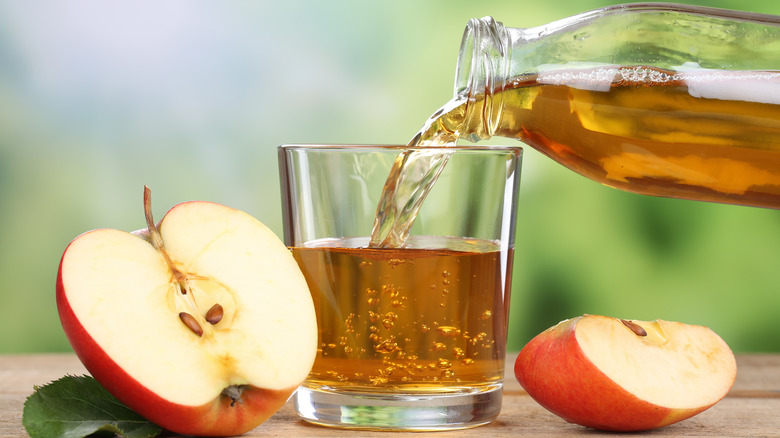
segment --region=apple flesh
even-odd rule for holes
[[[726,396],[736,379],[736,362],[733,354],[725,342],[707,327],[664,321],[632,321],[596,315],[586,315],[563,321],[536,336],[521,351],[515,362],[515,376],[529,395],[545,408],[569,422],[596,429],[627,432],[658,428],[683,420],[704,411]]]
[[[115,397],[149,420],[174,433],[207,436],[238,435],[256,427],[282,407],[311,369],[317,349],[316,318],[308,286],[290,252],[271,230],[246,213],[210,202],[186,202],[173,207],[156,227],[152,222],[148,189],[145,195],[148,228],[137,234],[102,228],[82,234],[69,244],[62,257],[57,278],[56,298],[62,326],[73,348],[90,373]]]

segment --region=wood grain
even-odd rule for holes
[[[687,436],[706,437],[780,437],[780,354],[754,354],[750,355],[738,355],[738,375],[736,383],[727,397],[712,408],[690,419],[668,427],[646,432],[640,435],[663,437]],[[338,436],[343,437],[432,436],[437,438],[454,437],[492,437],[545,436],[564,437],[568,436],[613,437],[620,434],[606,434],[567,423],[543,409],[524,392],[511,374],[514,355],[509,356],[502,412],[496,421],[486,426],[460,431],[424,433],[398,433],[355,431],[323,428],[300,421],[290,403],[264,424],[244,436],[249,437],[317,437]],[[85,370],[74,354],[40,354],[36,355],[0,355],[0,438],[27,437],[21,422],[24,401],[37,385],[41,385],[67,374],[86,374]]]

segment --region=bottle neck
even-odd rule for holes
[[[457,99],[466,100],[465,131],[462,135],[474,141],[482,140],[492,137],[500,123],[503,110],[503,96],[501,92],[506,86],[510,71],[512,45],[508,31],[501,22],[497,22],[491,16],[478,19],[471,19],[464,32],[461,44],[456,72],[454,93]]]

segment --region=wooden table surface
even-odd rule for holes
[[[780,437],[780,354],[757,354],[753,355],[738,355],[738,375],[736,383],[727,397],[713,407],[697,416],[674,425],[643,433],[654,436]],[[543,409],[524,392],[511,374],[507,375],[502,413],[494,423],[476,428],[457,431],[421,433],[403,433],[352,431],[325,428],[309,425],[298,419],[290,403],[264,424],[244,436],[249,437],[281,436],[290,438],[297,437],[338,436],[344,437],[397,436],[432,436],[438,438],[450,437],[547,436],[553,437],[581,435],[586,436],[614,436],[567,423]],[[42,354],[38,355],[0,355],[0,438],[27,437],[21,423],[23,404],[27,396],[32,393],[34,385],[42,385],[68,374],[86,374],[85,370],[74,354]],[[514,354],[508,358],[508,365],[514,362]]]

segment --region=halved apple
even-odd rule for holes
[[[586,315],[563,321],[539,334],[522,349],[515,363],[515,376],[528,394],[544,407],[570,422],[597,429],[616,431],[637,431],[661,427],[686,419],[711,407],[727,394],[736,379],[736,361],[729,347],[718,335],[706,327],[659,320],[651,322],[627,320],[595,315]]]
[[[211,202],[186,202],[173,207],[156,227],[152,220],[149,189],[144,192],[147,229],[134,233],[108,229],[93,230],[78,237],[66,248],[59,266],[56,297],[61,323],[72,347],[91,374],[119,400],[159,426],[177,433],[197,435],[234,435],[244,433],[262,423],[282,406],[310,371],[317,349],[316,318],[308,286],[290,252],[272,231],[244,212]]]

